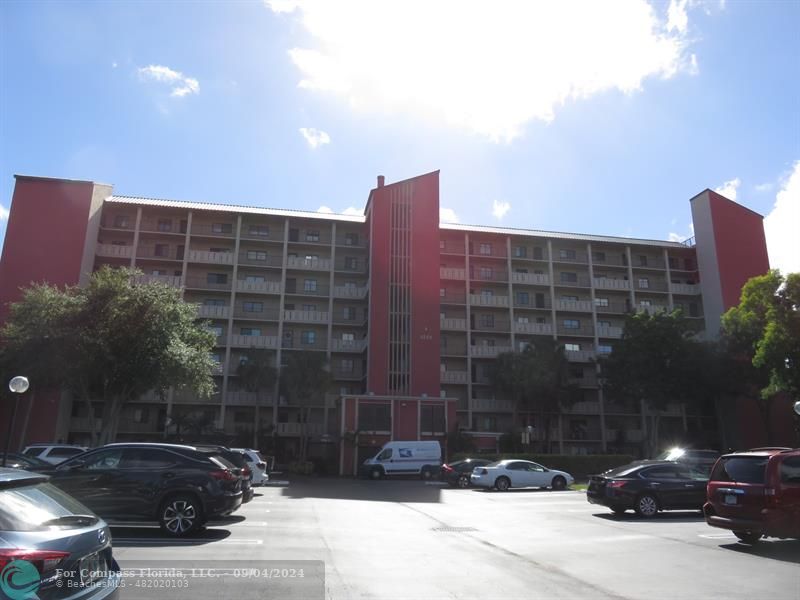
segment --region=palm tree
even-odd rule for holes
[[[264,349],[251,348],[247,355],[247,360],[242,361],[237,368],[237,374],[240,378],[242,384],[246,390],[255,394],[255,426],[253,432],[253,447],[258,449],[261,421],[260,414],[261,396],[266,397],[268,391],[272,390],[277,380],[277,371],[272,365],[271,353]]]
[[[300,407],[301,438],[300,443],[300,462],[306,462],[308,441],[307,426],[312,406],[315,400],[319,400],[328,390],[332,382],[332,378],[327,368],[327,360],[324,354],[312,351],[288,352],[286,365],[282,367],[280,377],[281,386],[290,402]]]

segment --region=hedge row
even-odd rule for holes
[[[541,464],[548,468],[565,471],[576,477],[582,478],[591,475],[601,473],[609,469],[623,465],[633,461],[635,457],[628,455],[571,455],[510,453],[494,454],[457,454],[453,456],[453,461],[468,458],[474,458],[478,457],[493,460],[513,459],[528,460]]]

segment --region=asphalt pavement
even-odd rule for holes
[[[517,598],[522,599],[641,599],[800,600],[800,541],[766,539],[753,548],[739,543],[731,533],[706,526],[699,512],[666,512],[651,520],[641,520],[631,513],[621,517],[587,502],[583,491],[512,490],[506,493],[456,489],[419,481],[374,481],[329,478],[310,478],[256,489],[256,497],[236,513],[188,539],[171,541],[154,528],[112,528],[115,553],[120,565],[168,565],[170,561],[189,561],[198,565],[227,561],[284,567],[283,574],[305,563],[310,574],[314,564],[290,561],[323,561],[325,582],[319,581],[319,596],[335,599]],[[280,590],[271,582],[242,578],[226,584],[225,598],[317,598],[315,589],[284,581]],[[210,586],[201,586],[191,593],[195,600],[224,597]],[[161,590],[160,598],[178,597],[177,591]],[[140,597],[126,592],[123,599]]]

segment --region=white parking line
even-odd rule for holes
[[[698,537],[709,539],[736,539],[736,536],[732,533],[725,533],[703,534],[698,534]]]
[[[213,543],[215,545],[223,544],[230,545],[262,545],[264,540],[252,539],[226,539],[204,538],[195,538],[184,540],[175,540],[163,538],[114,538],[114,544],[118,544],[123,543],[128,546],[145,545],[152,545],[155,543],[167,547],[175,545],[197,545],[201,542]]]

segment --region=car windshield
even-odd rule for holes
[[[76,515],[92,515],[91,511],[71,496],[63,492],[48,482],[0,490],[0,531],[40,531],[48,529],[51,522],[60,522],[67,526],[77,527],[82,526],[81,521],[72,522],[64,518]]]
[[[715,466],[711,475],[711,480],[714,481],[757,484],[763,484],[765,481],[766,466],[770,457],[762,456],[731,456],[727,457],[723,457]]]
[[[607,477],[624,477],[629,475],[635,472],[642,465],[635,465],[630,464],[618,467],[617,467],[604,472],[603,475]]]

